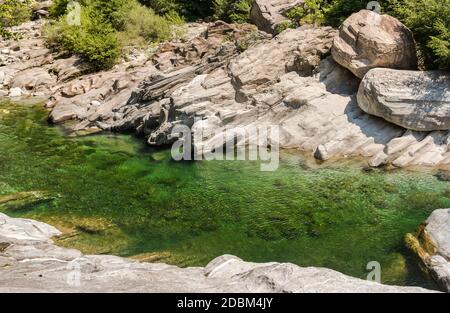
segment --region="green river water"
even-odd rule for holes
[[[248,261],[264,262],[269,261],[291,262],[303,266],[328,267],[356,277],[365,278],[368,273],[366,266],[369,261],[381,262],[383,282],[389,284],[426,286],[434,289],[433,283],[420,268],[418,260],[406,249],[404,242],[405,233],[412,232],[435,208],[450,207],[450,184],[438,181],[431,173],[400,171],[375,171],[368,173],[351,164],[310,166],[301,157],[286,153],[282,155],[281,167],[275,172],[261,172],[258,162],[219,161],[179,163],[172,161],[168,151],[151,149],[145,146],[144,141],[131,135],[103,134],[75,138],[68,136],[59,128],[47,124],[45,111],[38,106],[1,103],[0,111],[0,196],[24,191],[41,190],[58,196],[55,200],[4,212],[12,216],[32,218],[55,225],[67,234],[57,241],[61,245],[81,249],[84,253],[114,254],[124,256],[137,256],[142,259],[170,263],[182,266],[203,266],[215,257],[224,254],[234,254]]]

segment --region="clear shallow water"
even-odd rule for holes
[[[44,190],[61,196],[57,199],[6,214],[37,219],[54,225],[70,234],[58,241],[61,245],[78,248],[87,253],[103,253],[131,256],[146,253],[142,258],[185,266],[203,266],[214,257],[227,253],[236,255],[246,260],[260,262],[271,261],[290,262],[303,266],[321,266],[331,268],[362,279],[367,276],[366,263],[377,260],[382,266],[382,281],[387,284],[434,286],[405,247],[403,238],[406,233],[411,232],[435,209],[450,206],[450,184],[439,181],[431,174],[400,171],[367,173],[356,167],[326,167],[308,168],[299,157],[285,155],[279,170],[275,172],[260,172],[257,162],[201,162],[177,163],[172,161],[168,152],[147,148],[141,140],[128,135],[103,134],[73,139],[64,135],[59,128],[47,126],[45,111],[36,106],[21,106],[2,103],[0,109],[0,195],[33,190]]]

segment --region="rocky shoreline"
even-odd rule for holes
[[[60,234],[56,228],[43,223],[31,220],[10,218],[0,212],[0,292],[143,292],[166,292],[187,293],[206,292],[283,293],[420,293],[432,291],[416,287],[403,287],[389,286],[350,277],[333,270],[313,267],[303,268],[287,263],[271,263],[261,264],[245,262],[237,257],[229,255],[220,256],[212,261],[204,268],[181,268],[164,264],[142,263],[128,259],[108,255],[95,256],[83,255],[80,251],[62,248],[54,245],[51,238]]]
[[[264,9],[257,15],[254,7],[253,15],[260,30],[251,25],[233,25],[221,22],[188,25],[184,39],[176,42],[167,42],[150,51],[134,50],[111,70],[95,73],[78,57],[59,54],[47,47],[41,32],[45,20],[30,22],[12,29],[24,37],[19,41],[5,40],[0,41],[0,96],[22,102],[31,97],[46,99],[50,122],[57,123],[73,122],[68,126],[76,134],[106,131],[134,132],[145,137],[149,145],[159,146],[170,145],[174,140],[170,133],[176,125],[184,124],[198,131],[216,134],[196,143],[211,151],[225,144],[223,133],[226,129],[253,126],[258,127],[276,125],[280,127],[280,148],[300,150],[322,161],[352,157],[364,158],[371,167],[388,166],[399,168],[418,166],[448,169],[450,165],[450,76],[446,72],[418,72],[414,43],[409,30],[395,19],[364,10],[351,16],[338,31],[329,27],[302,26],[273,35],[282,18],[269,21]],[[35,221],[10,218],[0,213],[0,287],[0,291],[15,292],[31,291],[68,292],[108,291],[117,292],[195,292],[426,292],[420,288],[384,286],[360,280],[326,269],[303,268],[290,264],[261,264],[247,263],[235,257],[223,256],[214,260],[205,268],[182,269],[168,265],[140,263],[112,256],[83,256],[80,251],[64,249],[53,245],[51,237],[60,234],[55,228]],[[436,211],[417,234],[408,236],[409,243],[444,290],[449,291],[448,211]],[[67,283],[67,276],[82,274],[82,285],[74,287]]]
[[[420,166],[447,169],[450,164],[448,112],[450,107],[449,75],[445,73],[395,70],[376,67],[413,68],[416,63],[415,54],[400,53],[403,58],[399,59],[399,46],[413,47],[409,30],[393,18],[363,10],[349,18],[339,32],[329,27],[303,26],[297,29],[289,29],[274,37],[249,25],[233,25],[222,22],[206,24],[189,24],[184,40],[164,43],[151,52],[135,50],[111,70],[92,74],[80,58],[60,56],[47,48],[40,32],[42,21],[28,23],[14,29],[25,37],[19,42],[1,41],[0,94],[17,100],[32,96],[47,99],[46,106],[50,112],[50,122],[61,123],[72,120],[70,128],[75,132],[88,133],[106,130],[134,132],[146,137],[149,145],[170,145],[176,138],[170,137],[174,125],[184,124],[196,131],[215,134],[195,143],[211,151],[224,144],[223,130],[253,126],[262,127],[277,125],[280,129],[279,144],[281,148],[298,150],[323,161],[349,157],[364,158],[370,166],[416,167]],[[378,41],[357,41],[348,34],[347,28],[356,23],[360,25],[358,38],[375,36],[382,29],[384,36],[376,37]],[[381,19],[380,26],[369,24],[375,18]],[[431,104],[435,109],[429,110]]]

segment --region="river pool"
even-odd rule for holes
[[[419,267],[419,261],[405,248],[404,235],[414,230],[435,208],[450,207],[450,185],[435,178],[432,173],[376,170],[367,172],[349,162],[311,166],[310,162],[293,153],[283,153],[280,168],[274,172],[261,172],[258,162],[216,161],[192,162],[176,162],[171,159],[169,151],[153,149],[146,146],[143,139],[131,135],[105,134],[70,138],[61,128],[47,125],[47,112],[39,106],[2,103],[0,107],[0,196],[19,192],[40,190],[55,195],[55,199],[5,211],[8,215],[37,219],[58,227],[66,234],[57,240],[60,245],[79,249],[86,253],[134,256],[141,260],[162,262],[184,266],[203,266],[215,257],[224,254],[234,254],[248,261],[264,262],[269,261],[291,262],[303,266],[317,266],[331,268],[356,277],[366,278],[366,264],[376,260],[382,265],[382,281],[387,284],[414,285],[434,288],[433,283]]]

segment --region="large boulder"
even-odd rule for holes
[[[278,33],[278,26],[282,24],[288,20],[284,14],[294,7],[304,4],[304,0],[254,0],[252,6],[250,16],[251,20],[259,29],[263,31],[274,35]]]
[[[366,113],[380,117],[388,121],[408,129],[422,131],[446,130],[450,129],[450,75],[440,72],[433,72],[406,71],[387,69],[374,69],[367,73],[362,82],[358,94],[358,104]]]
[[[357,77],[362,78],[370,69],[378,67],[401,69],[417,69],[417,60],[415,44],[412,32],[398,20],[388,15],[383,15],[367,10],[363,10],[350,16],[341,26],[339,36],[335,39],[332,51],[333,58],[336,62],[352,71]]]
[[[407,242],[410,248],[412,248],[422,260],[436,281],[443,290],[450,293],[450,209],[440,209],[433,212],[426,222],[421,225],[416,235],[409,234],[407,237]]]

